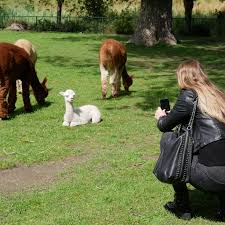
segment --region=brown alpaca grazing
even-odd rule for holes
[[[24,105],[25,112],[31,112],[32,108],[29,95],[29,85],[31,85],[33,92],[38,104],[43,104],[48,94],[48,90],[45,86],[47,81],[46,77],[41,85],[40,83],[35,70],[34,65],[31,60],[27,52],[23,49],[12,44],[8,43],[0,43],[0,118],[7,118],[9,114],[13,112],[15,108],[16,98],[16,80],[19,79],[22,81],[22,87],[23,91],[22,93]]]
[[[107,93],[107,79],[109,75],[109,82],[111,86],[111,92],[113,97],[118,97],[120,93],[121,81],[121,77],[122,77],[124,89],[128,92],[129,88],[132,84],[133,80],[132,76],[129,76],[126,69],[127,54],[125,46],[121,43],[113,39],[109,39],[105,41],[104,41],[100,48],[99,57],[100,62],[99,63],[101,74],[101,81],[102,97],[105,98]]]

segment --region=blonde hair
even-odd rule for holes
[[[202,113],[206,114],[224,123],[225,123],[225,92],[221,90],[212,83],[204,71],[202,65],[196,60],[189,60],[179,65],[176,72],[177,76],[178,85],[180,89],[191,89],[197,92],[198,96],[198,105]]]

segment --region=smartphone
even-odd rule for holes
[[[168,99],[161,99],[160,102],[160,106],[162,110],[165,109],[165,111],[170,111],[170,104]]]

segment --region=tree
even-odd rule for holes
[[[64,1],[65,0],[56,0],[57,6],[57,25],[60,25],[61,23],[62,12],[62,8]],[[44,6],[52,5],[52,1],[50,0],[39,0],[38,3],[41,4],[46,5]]]
[[[64,0],[57,0],[57,25],[60,25],[61,23],[62,9],[62,5],[63,7]]]
[[[81,10],[86,11],[86,13],[88,16],[97,17],[105,16],[108,10],[109,5],[111,5],[113,1],[111,0],[78,0],[78,4],[79,2],[81,5]]]
[[[192,27],[192,11],[194,3],[194,0],[183,0],[185,11],[185,17],[186,31],[189,33],[191,33]]]
[[[172,33],[172,0],[141,0],[141,8],[140,15],[137,27],[130,41],[136,44],[142,44],[146,46],[151,46],[159,42],[163,42],[170,45],[174,45],[177,43],[176,39]]]

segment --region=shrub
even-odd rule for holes
[[[46,19],[42,19],[44,20],[38,20],[37,23],[33,24],[32,23],[29,27],[29,29],[37,31],[54,31],[58,30],[58,28],[56,22],[50,21]]]
[[[65,22],[61,24],[60,29],[61,31],[66,32],[81,32],[83,31],[83,27],[81,22],[78,20],[66,20]]]
[[[216,26],[213,28],[215,28],[214,33],[219,36],[225,36],[224,21],[225,23],[225,11],[216,11],[216,20],[217,18]]]
[[[111,0],[78,0],[78,4],[79,2],[81,5],[81,11],[84,11],[86,15],[94,17],[101,17],[105,16],[108,11],[110,4],[111,6],[113,1]]]
[[[127,10],[123,10],[115,19],[113,24],[116,32],[118,34],[131,34],[135,31],[134,30],[137,20],[137,14],[129,11]]]
[[[176,34],[181,35],[185,35],[204,36],[209,36],[212,34],[212,30],[214,26],[214,23],[215,19],[205,18],[193,18],[192,21],[192,29],[191,33],[187,33],[186,29],[185,28],[185,22],[184,18],[174,18],[173,21],[173,32]]]
[[[67,20],[63,23],[62,23],[60,27],[60,31],[67,32],[91,32],[95,33],[102,32],[104,28],[104,24],[101,19],[104,19],[102,18],[101,18],[83,17],[79,18],[74,18]]]
[[[206,37],[211,35],[211,32],[209,26],[206,24],[197,24],[192,26],[192,30],[191,34],[197,36],[206,36]]]

